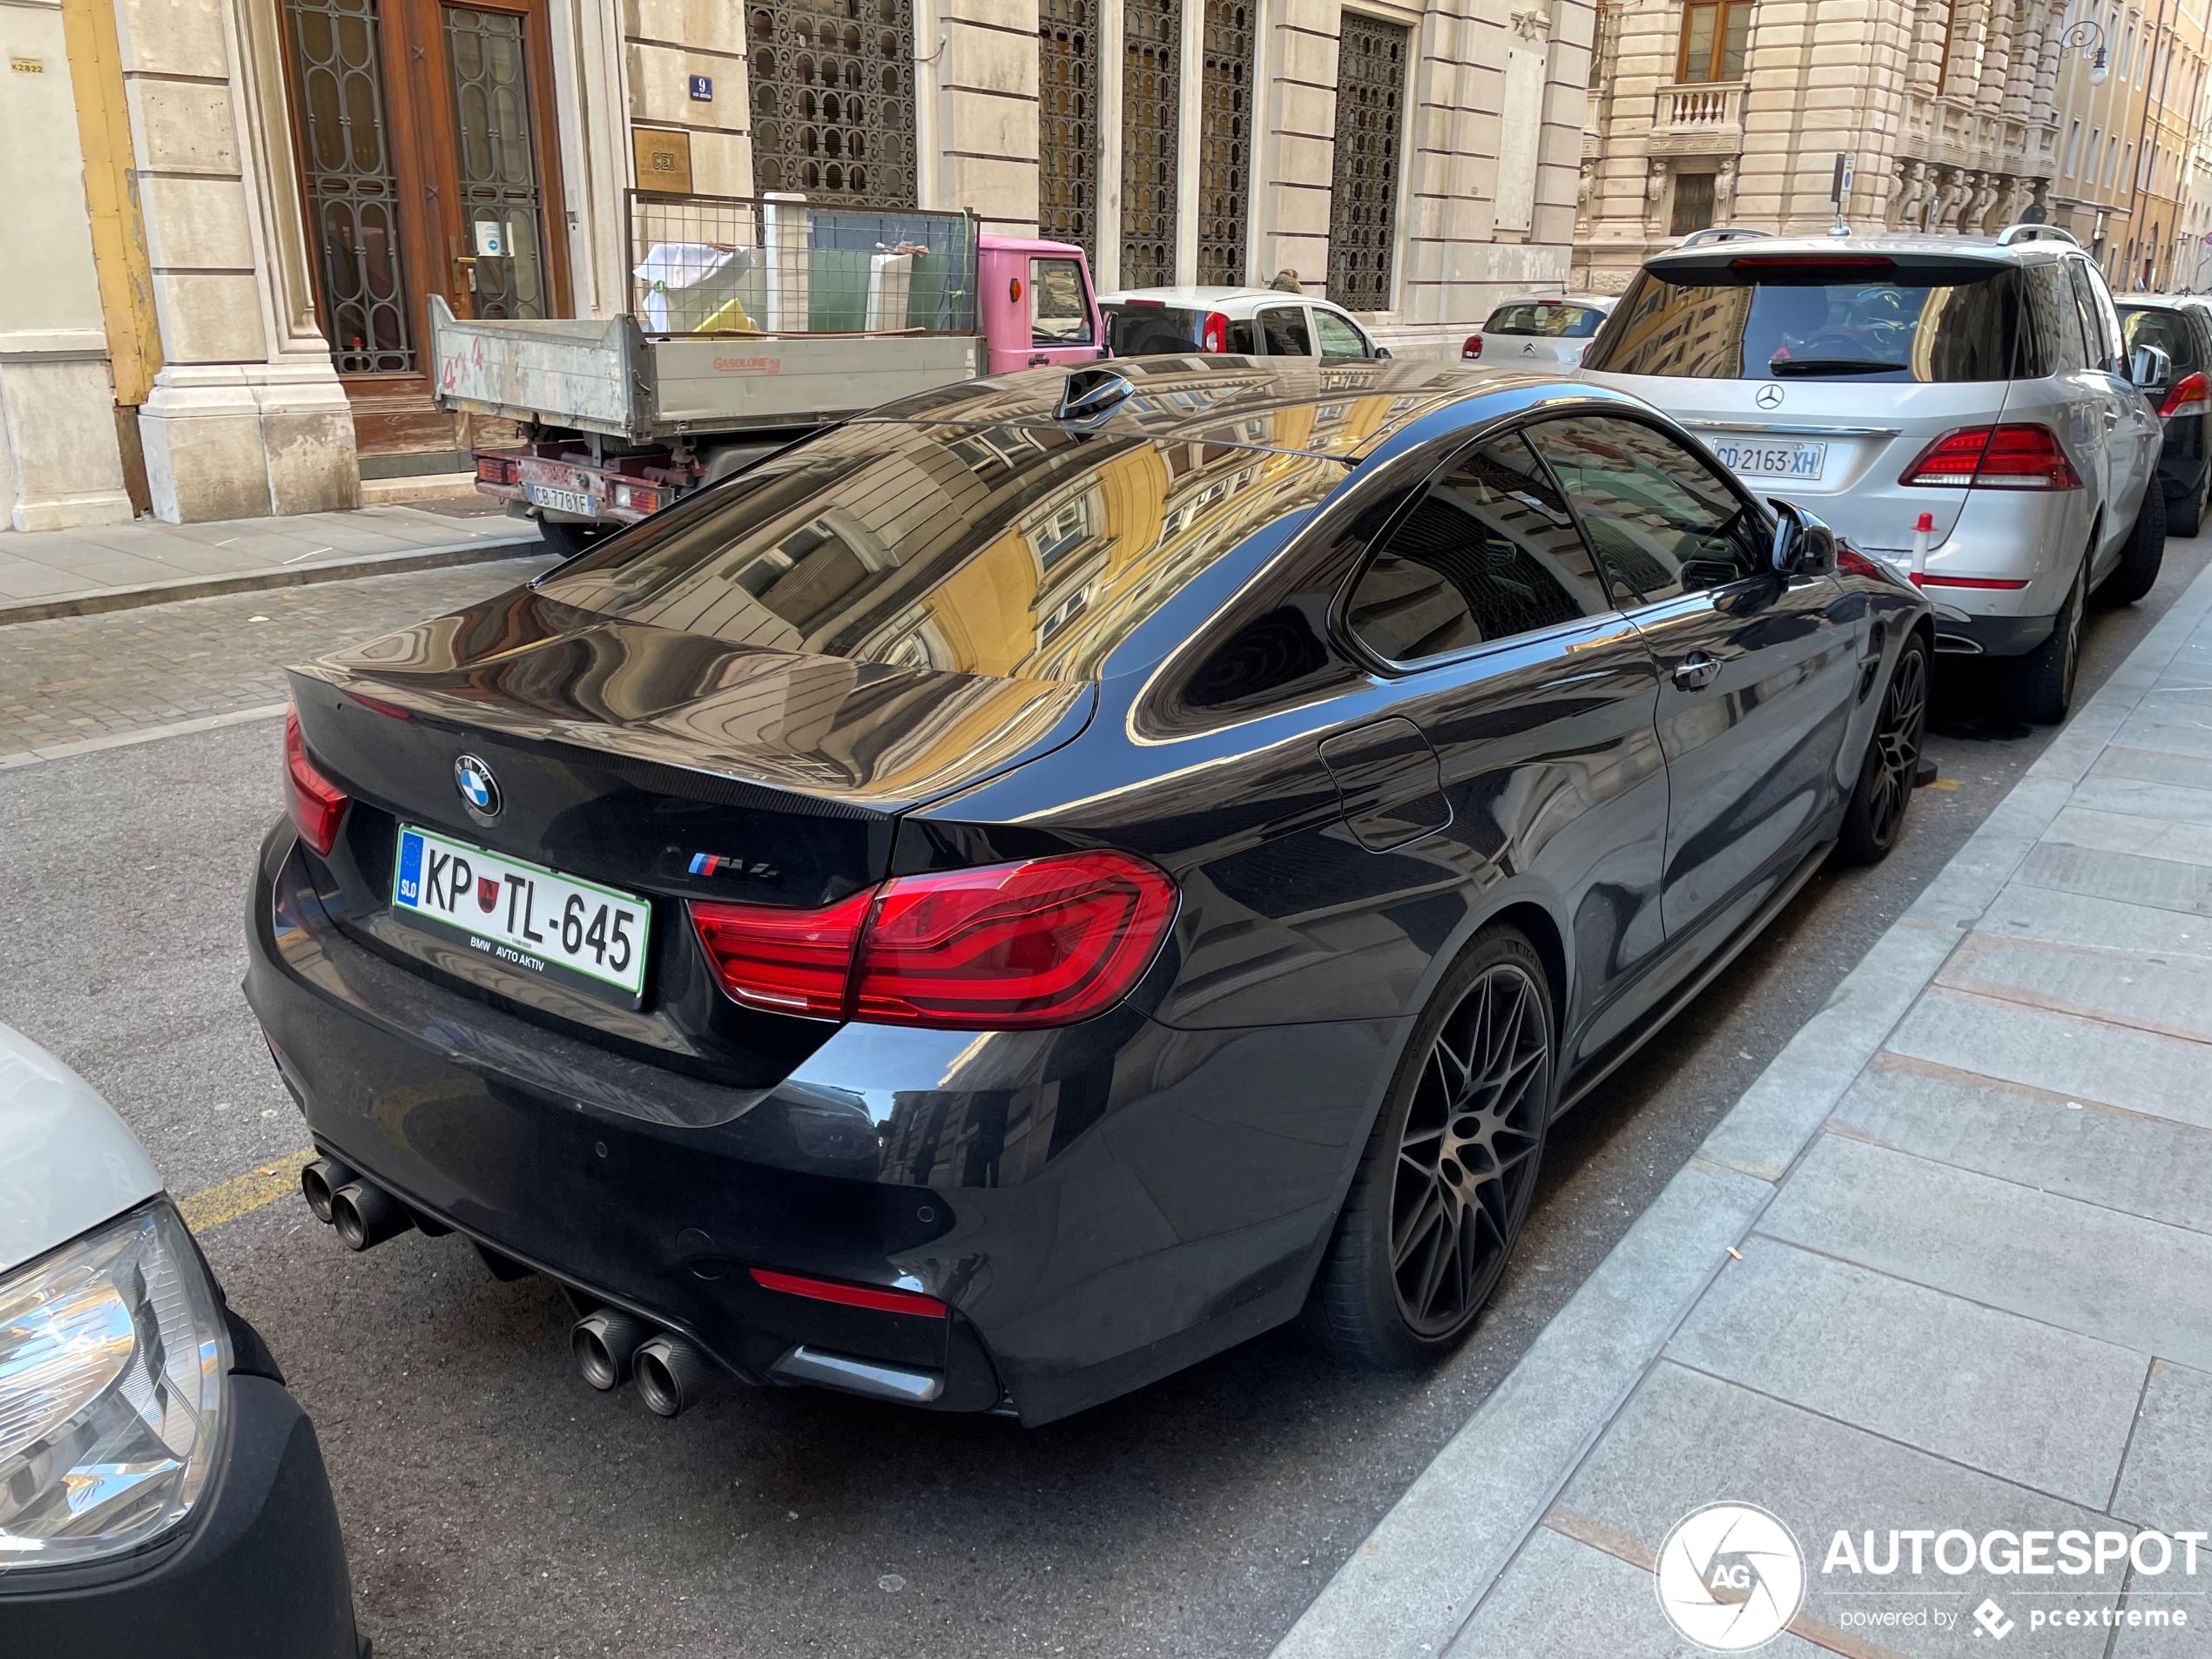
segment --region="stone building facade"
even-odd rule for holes
[[[1103,286],[1264,280],[1285,269],[1357,310],[1400,354],[1448,354],[1508,290],[1559,288],[1566,280],[1594,10],[1590,0],[5,0],[0,23],[17,70],[0,83],[0,125],[17,212],[0,258],[0,521],[18,529],[154,515],[185,521],[339,507],[393,496],[462,466],[474,430],[435,408],[425,369],[430,302],[493,316],[606,315],[629,301],[626,233],[633,187],[737,198],[788,189],[831,204],[973,210],[988,229],[1081,242]]]
[[[1642,257],[1710,224],[1803,234],[1832,226],[1831,186],[1838,152],[1853,160],[1844,219],[1852,227],[1979,232],[1999,229],[2040,204],[2047,212],[2057,156],[2057,89],[2067,49],[2064,0],[1608,0],[1601,15],[1578,202],[1577,283],[1617,291]]]

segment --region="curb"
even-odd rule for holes
[[[362,554],[314,565],[275,565],[226,575],[104,589],[0,604],[0,625],[103,613],[153,604],[388,574],[395,574],[523,556],[543,545],[534,525],[526,534],[481,538],[401,551]]]
[[[1273,1649],[1271,1659],[1435,1659],[1451,1646],[1637,1386],[1852,1082],[2009,880],[2113,736],[2212,607],[2212,567],[2198,576],[1900,917],[1750,1087],[1494,1389],[1346,1560]]]

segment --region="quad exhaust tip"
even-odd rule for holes
[[[651,1332],[651,1327],[639,1318],[617,1309],[601,1308],[577,1321],[571,1332],[571,1352],[580,1375],[593,1388],[605,1393],[619,1386],[630,1378],[637,1352]]]
[[[330,1192],[330,1222],[343,1244],[351,1251],[364,1251],[412,1228],[414,1222],[405,1209],[392,1195],[366,1181],[356,1178]]]
[[[648,1407],[661,1417],[672,1418],[700,1402],[712,1387],[716,1374],[713,1364],[697,1345],[681,1336],[664,1332],[647,1339],[635,1351],[634,1366],[639,1393]]]
[[[333,1224],[333,1196],[337,1189],[354,1182],[358,1178],[354,1170],[328,1157],[312,1160],[301,1168],[300,1180],[303,1196],[317,1219],[326,1224]]]

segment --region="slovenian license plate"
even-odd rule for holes
[[[462,938],[469,947],[513,968],[633,1003],[642,995],[651,910],[639,898],[402,823],[399,827],[392,904],[395,915]]]
[[[530,482],[526,488],[528,496],[532,503],[540,507],[586,516],[597,516],[597,503],[589,493]]]
[[[1723,464],[1746,477],[1775,478],[1814,482],[1820,478],[1825,463],[1826,444],[1816,442],[1781,442],[1767,444],[1723,441],[1711,443],[1714,454]]]

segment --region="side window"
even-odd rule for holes
[[[1507,436],[1468,451],[1432,483],[1359,575],[1347,607],[1347,624],[1363,644],[1387,661],[1414,663],[1556,625],[1608,609],[1600,579],[1556,488],[1517,436]]]
[[[1257,356],[1264,354],[1258,323],[1251,319],[1239,319],[1230,321],[1227,338],[1227,347],[1229,354]]]
[[[1758,574],[1766,569],[1767,524],[1710,467],[1671,437],[1642,423],[1607,416],[1580,416],[1543,422],[1529,429],[1528,436],[1577,509],[1592,551],[1622,606],[1647,604]]]
[[[1316,307],[1311,312],[1323,356],[1366,358],[1370,353],[1369,343],[1355,327],[1332,312]]]
[[[1265,339],[1267,355],[1310,357],[1313,354],[1304,307],[1278,306],[1262,308],[1258,316]]]
[[[2082,332],[2082,318],[2064,264],[2056,261],[2025,266],[2029,309],[2034,330],[2040,345],[2045,374],[2080,373],[2090,365],[2090,354]]]
[[[1074,260],[1035,257],[1031,261],[1030,294],[1033,345],[1045,347],[1094,344],[1081,269]]]
[[[2088,264],[2084,260],[2070,259],[2066,262],[2070,273],[2093,367],[2112,370],[2121,355],[2116,316],[2109,316],[2109,303],[2101,294]]]

